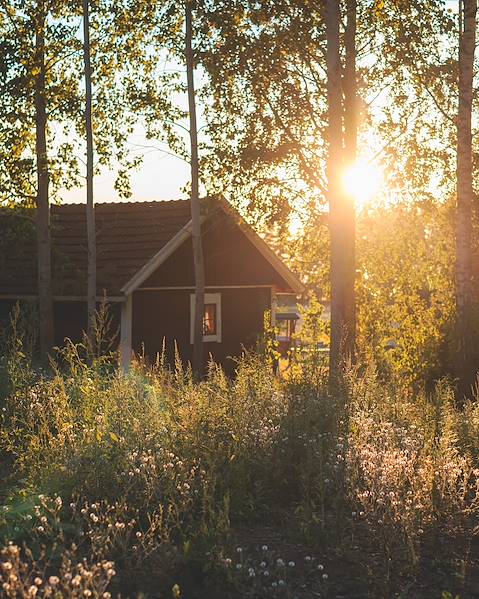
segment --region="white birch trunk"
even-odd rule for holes
[[[195,312],[193,350],[193,370],[196,377],[201,377],[203,373],[203,332],[204,298],[205,283],[203,253],[201,234],[201,216],[199,194],[199,164],[194,80],[194,56],[192,46],[192,0],[186,0],[185,5],[185,54],[187,70],[188,102],[189,108],[191,159],[191,208],[193,252],[195,279]]]

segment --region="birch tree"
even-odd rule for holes
[[[194,80],[194,66],[195,62],[192,44],[193,33],[192,16],[192,0],[186,0],[185,5],[185,55],[187,70],[187,91],[188,95],[190,144],[191,152],[190,156],[191,170],[191,213],[194,268],[195,278],[195,300],[193,350],[193,369],[197,377],[201,376],[203,369],[203,328],[204,306],[204,295],[205,283],[203,253],[201,234],[201,216],[199,192],[199,165],[196,108]]]
[[[356,0],[348,0],[346,7],[346,27],[344,36],[345,56],[345,64],[342,70],[340,56],[340,2],[336,0],[327,0],[326,6],[327,72],[328,130],[328,159],[327,166],[330,231],[331,326],[329,364],[330,385],[333,390],[337,387],[341,370],[354,359],[356,313],[355,296],[355,275],[356,269],[355,246],[355,213],[354,200],[345,192],[342,182],[343,170],[355,164],[357,149],[356,48]]]
[[[357,162],[358,126],[357,69],[356,62],[357,0],[346,0],[346,25],[344,35],[344,50],[345,60],[343,72],[344,118],[344,136],[345,168],[351,168]],[[344,343],[344,357],[346,361],[354,361],[356,338],[356,289],[355,291],[357,265],[356,260],[356,220],[354,200],[346,197],[344,232],[344,240],[346,256],[345,289],[345,310],[346,332]]]
[[[460,24],[459,39],[459,95],[457,121],[457,196],[456,219],[456,291],[457,333],[456,374],[458,378],[458,390],[460,398],[471,395],[471,388],[478,365],[472,354],[472,270],[471,266],[472,246],[472,207],[474,198],[472,176],[472,134],[471,129],[473,93],[473,73],[476,31],[477,0],[460,0],[459,5]]]
[[[34,83],[35,129],[36,166],[37,178],[36,211],[37,250],[38,256],[38,295],[40,346],[41,357],[45,360],[53,344],[54,336],[53,302],[52,283],[51,252],[50,212],[49,195],[49,174],[47,144],[46,69],[45,46],[45,34],[47,14],[44,0],[39,0],[34,16],[35,34]]]
[[[87,296],[88,338],[91,345],[93,341],[96,310],[96,237],[95,222],[94,199],[93,195],[94,169],[93,127],[92,122],[92,86],[91,75],[90,42],[89,0],[83,0],[83,26],[84,42],[83,46],[85,89],[85,127],[87,160],[86,189],[87,241],[88,260],[87,271]]]
[[[341,365],[341,357],[347,337],[347,308],[346,297],[347,259],[346,253],[349,248],[345,242],[344,237],[347,214],[347,200],[343,191],[341,178],[344,166],[343,151],[342,96],[339,25],[340,21],[340,9],[338,0],[327,0],[325,7],[326,37],[327,92],[328,117],[327,138],[328,149],[327,170],[330,240],[331,321],[330,348],[330,384],[335,387]]]

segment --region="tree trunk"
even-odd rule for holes
[[[458,379],[458,391],[460,400],[470,395],[476,369],[472,348],[472,280],[471,255],[473,187],[472,182],[472,135],[471,130],[473,87],[473,71],[476,31],[477,0],[465,0],[459,2],[460,23],[459,60],[459,97],[457,127],[457,199],[456,222],[456,294],[457,328],[456,375]]]
[[[94,340],[94,331],[96,311],[96,243],[95,220],[94,202],[93,193],[93,141],[92,118],[92,88],[91,77],[89,23],[89,0],[83,0],[84,62],[85,90],[86,94],[85,117],[85,127],[87,147],[87,174],[86,178],[87,192],[87,205],[86,209],[87,223],[88,272],[87,273],[87,291],[88,337],[91,348]]]
[[[36,137],[37,190],[36,199],[36,228],[37,238],[38,282],[39,325],[40,335],[40,351],[42,360],[46,362],[54,341],[54,329],[51,258],[50,208],[49,203],[49,175],[46,133],[47,126],[46,97],[45,35],[46,15],[44,2],[40,0],[37,6],[37,12],[35,20],[35,81],[34,94]]]
[[[195,281],[195,301],[193,361],[193,370],[197,378],[201,377],[203,373],[203,328],[204,306],[204,295],[205,283],[203,253],[201,234],[201,221],[199,191],[199,165],[194,81],[194,59],[192,45],[192,0],[185,0],[185,22],[186,36],[185,53],[187,69],[187,76],[191,153],[191,210],[193,250]]]
[[[328,159],[327,166],[330,242],[331,321],[329,369],[330,386],[333,391],[336,387],[340,373],[345,321],[345,300],[344,277],[346,269],[344,238],[344,213],[341,177],[343,163],[342,106],[339,26],[340,14],[338,0],[326,0],[327,70],[328,134]]]
[[[346,27],[344,39],[345,47],[345,63],[343,83],[344,102],[345,168],[354,165],[357,159],[357,140],[358,118],[356,56],[356,26],[357,4],[356,0],[347,0],[346,9]],[[346,263],[344,277],[345,311],[345,317],[344,360],[354,362],[356,327],[356,311],[355,288],[356,266],[355,231],[355,207],[353,199],[346,196],[344,200],[345,217],[344,228],[344,247]]]

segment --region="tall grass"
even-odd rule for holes
[[[206,380],[197,384],[179,362],[175,369],[136,363],[127,375],[117,369],[114,354],[105,356],[68,343],[47,373],[35,369],[20,339],[10,343],[1,366],[0,450],[10,467],[0,485],[0,535],[5,548],[0,558],[0,579],[5,597],[39,596],[97,596],[163,592],[165,596],[179,596],[181,586],[192,597],[238,597],[295,596],[305,581],[298,575],[292,576],[277,548],[243,547],[239,562],[235,550],[242,529],[275,527],[311,555],[323,556],[315,569],[305,575],[311,588],[324,597],[342,583],[326,572],[349,551],[362,547],[369,571],[362,580],[370,596],[392,596],[421,573],[429,543],[452,530],[461,530],[460,564],[440,566],[447,575],[436,582],[440,590],[467,589],[469,552],[478,510],[479,408],[475,402],[457,410],[450,385],[441,382],[432,396],[416,395],[379,379],[372,368],[361,374],[350,371],[341,397],[332,397],[327,393],[325,373],[314,363],[292,368],[286,381],[274,377],[267,359],[259,355],[246,355],[239,363],[235,380],[227,379],[219,368],[211,363]]]

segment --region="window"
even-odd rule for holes
[[[221,293],[205,293],[204,301],[205,299],[203,322],[203,341],[208,342],[216,342],[221,343]],[[195,294],[190,294],[190,342],[193,343],[194,337],[195,296]]]
[[[203,331],[203,335],[217,335],[216,309],[216,303],[209,303],[204,306]]]

